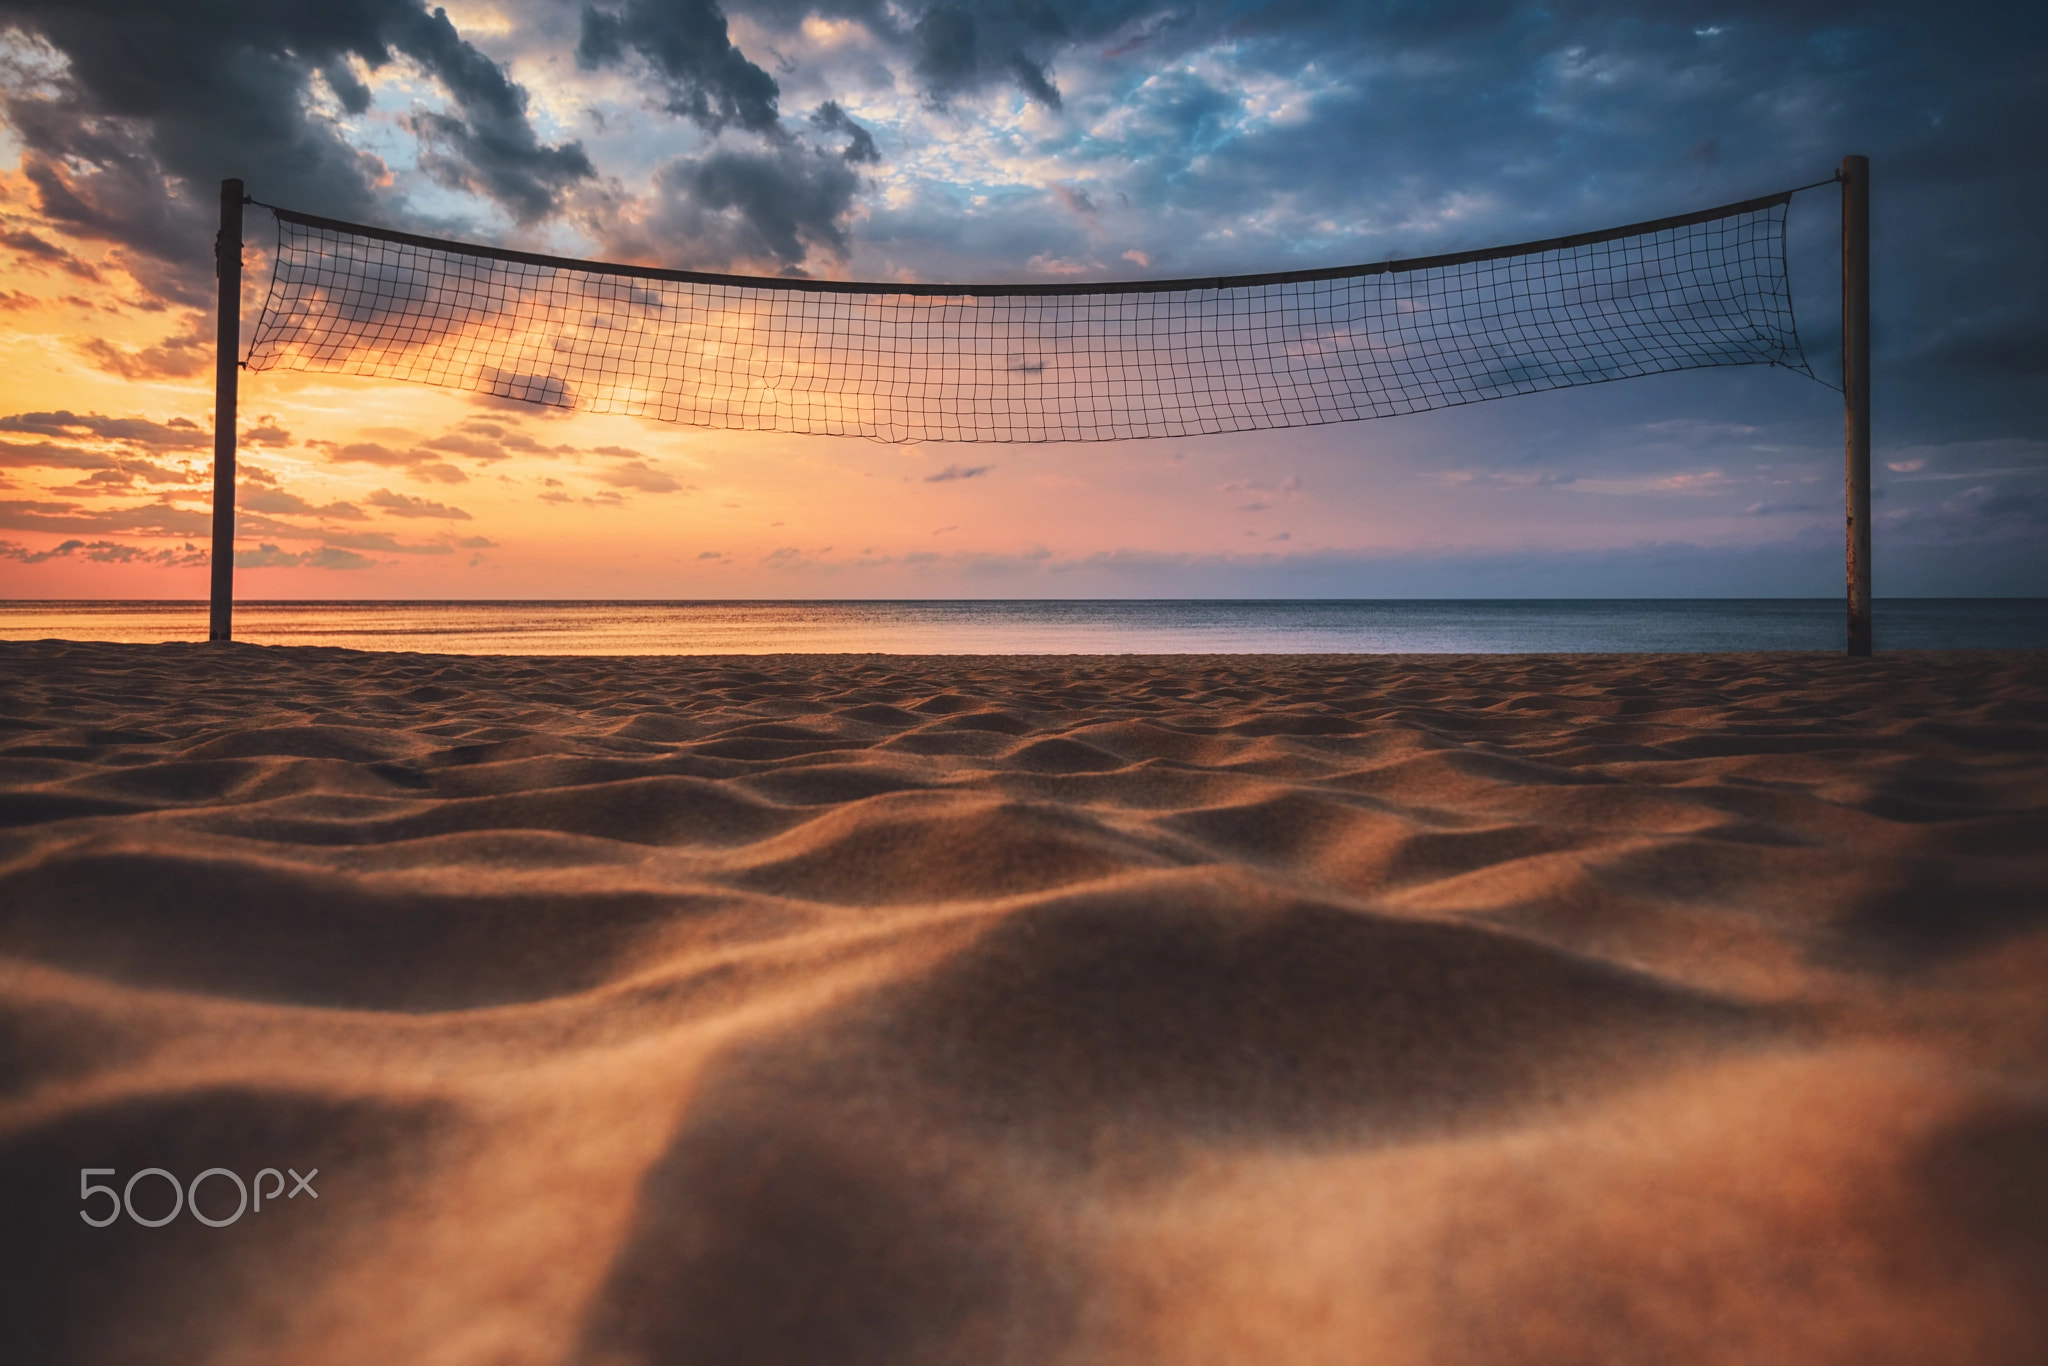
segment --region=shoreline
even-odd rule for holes
[[[1829,599],[1007,600],[604,602],[244,602],[236,606],[234,635],[251,643],[497,655],[723,655],[741,653],[1096,654],[1712,653],[1726,651],[1837,651],[1843,643],[1843,604]],[[2048,648],[2048,599],[1886,600],[1875,605],[1879,652],[1907,649]],[[110,604],[0,605],[0,638],[98,637],[103,642],[149,643],[203,640],[209,627],[202,605]]]

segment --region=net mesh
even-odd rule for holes
[[[1769,363],[1810,375],[1791,312],[1784,241],[1788,194],[1626,228],[1464,255],[1276,275],[1098,285],[933,286],[720,276],[559,259],[440,241],[278,210],[271,288],[255,327],[246,365],[412,380],[554,406],[645,416],[706,427],[860,436],[886,441],[1090,441],[1273,429],[1383,417],[1550,389],[1700,367]]]

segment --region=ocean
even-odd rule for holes
[[[983,654],[1430,653],[1832,651],[1842,649],[1844,607],[1839,599],[1610,600],[1128,600],[243,602],[235,606],[235,636],[250,643],[438,653],[561,655],[818,653]],[[1875,639],[1879,649],[2048,648],[2048,599],[1878,599],[1874,605]],[[0,602],[0,640],[52,638],[137,643],[205,639],[207,620],[204,602]]]

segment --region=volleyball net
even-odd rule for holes
[[[1198,279],[959,285],[723,275],[551,257],[340,222],[277,207],[271,279],[244,363],[248,369],[320,371],[414,381],[563,408],[635,415],[704,427],[857,436],[883,441],[1096,441],[1279,429],[1391,416],[1564,387],[1702,367],[1772,364],[1812,377],[1794,322],[1786,263],[1787,192],[1649,222],[1487,250],[1335,268]]]

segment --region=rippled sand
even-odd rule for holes
[[[1069,1363],[2036,1362],[2048,1355],[2048,662],[2043,655],[1454,657],[488,659],[229,647],[42,644],[0,646],[0,1358],[89,1363]],[[165,1171],[320,1169],[315,1188],[223,1226],[81,1222],[80,1168]],[[143,1218],[170,1209],[169,1185],[148,1176],[131,1193]],[[233,1213],[233,1184],[215,1176],[198,1197],[211,1218]]]

